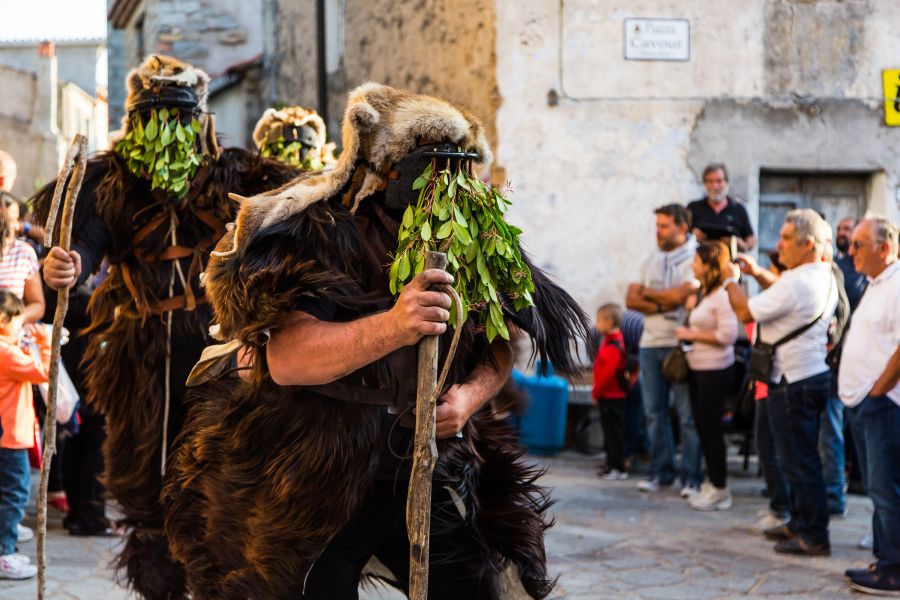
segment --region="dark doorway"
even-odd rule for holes
[[[870,174],[802,173],[791,173],[763,171],[760,176],[759,216],[758,235],[761,264],[768,266],[768,253],[775,249],[784,217],[788,211],[799,208],[811,208],[823,215],[833,229],[841,219],[848,216],[859,218],[865,213],[867,205],[867,191]]]

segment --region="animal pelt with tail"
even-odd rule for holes
[[[446,102],[368,83],[351,93],[343,125],[343,151],[334,171],[302,175],[277,191],[242,199],[236,227],[221,240],[208,265],[204,281],[220,336],[250,350],[253,371],[242,380],[207,366],[190,396],[192,406],[168,469],[163,496],[166,532],[174,555],[184,566],[194,599],[297,598],[302,592],[305,578],[328,543],[352,518],[375,480],[395,424],[383,406],[345,401],[320,387],[279,387],[269,378],[264,351],[268,330],[279,326],[292,310],[309,310],[310,304],[333,307],[333,320],[347,321],[391,307],[386,268],[396,244],[397,225],[382,209],[382,186],[393,164],[421,143],[445,140],[479,154],[484,165],[492,158],[481,126],[472,115]],[[540,471],[526,465],[508,431],[485,409],[467,422],[463,439],[441,440],[434,484],[451,491],[452,507],[435,507],[433,532],[462,527],[470,544],[457,560],[461,568],[489,578],[511,569],[532,598],[544,598],[554,585],[547,575],[543,536],[548,523],[549,494],[538,485]],[[506,316],[532,337],[534,348],[564,374],[578,371],[572,351],[589,333],[589,321],[571,297],[531,263],[535,306]],[[405,382],[414,389],[414,351],[412,369],[402,349],[338,381],[349,386],[365,385],[389,395]],[[446,385],[463,382],[477,366],[491,360],[491,350],[484,332],[467,323]],[[228,360],[213,353],[209,362]]]
[[[172,443],[184,417],[184,379],[207,343],[211,312],[198,281],[213,245],[235,214],[236,206],[226,193],[237,189],[252,194],[277,187],[297,175],[297,170],[241,149],[224,149],[200,171],[186,197],[177,203],[150,188],[150,181],[132,174],[121,155],[104,151],[90,158],[76,208],[72,248],[82,255],[86,270],[96,269],[105,257],[110,267],[92,296],[84,370],[87,403],[106,417],[108,435],[105,444],[105,484],[122,508],[127,532],[115,564],[124,571],[127,582],[142,598],[166,600],[185,597],[183,569],[172,558],[162,531],[162,513],[159,501],[165,408],[166,354],[170,352],[172,363],[167,445]],[[45,222],[53,189],[52,183],[39,191],[34,199],[39,217]],[[171,346],[167,350],[166,302],[171,290],[185,301],[172,309]]]

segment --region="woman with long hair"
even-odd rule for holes
[[[690,497],[689,501],[692,508],[706,511],[730,509],[732,501],[727,481],[726,449],[722,425],[723,409],[726,391],[731,389],[734,376],[734,346],[738,333],[738,322],[722,283],[731,276],[729,250],[720,241],[703,242],[698,246],[693,264],[694,275],[700,283],[699,300],[691,313],[686,326],[678,328],[676,335],[680,341],[693,343],[686,359],[690,368],[689,387],[692,409],[707,466],[708,480],[702,485],[699,493]]]
[[[17,238],[19,227],[19,204],[11,194],[4,192],[0,194],[0,291],[8,291],[24,301],[25,307],[23,314],[25,324],[39,321],[44,316],[45,302],[37,255],[29,244]]]

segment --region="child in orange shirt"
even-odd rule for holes
[[[11,292],[0,291],[0,426],[2,433],[0,440],[0,579],[26,579],[36,575],[36,567],[30,564],[28,558],[16,553],[17,527],[24,515],[30,486],[30,468],[27,450],[34,445],[36,419],[34,410],[31,384],[47,382],[50,357],[47,337],[41,327],[35,327],[34,336],[41,350],[41,356],[37,359],[18,346],[18,336],[23,324],[24,303]]]

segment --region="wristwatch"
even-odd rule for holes
[[[726,278],[722,283],[722,287],[726,289],[728,284],[734,282],[732,283],[738,284],[739,282],[734,276]]]

